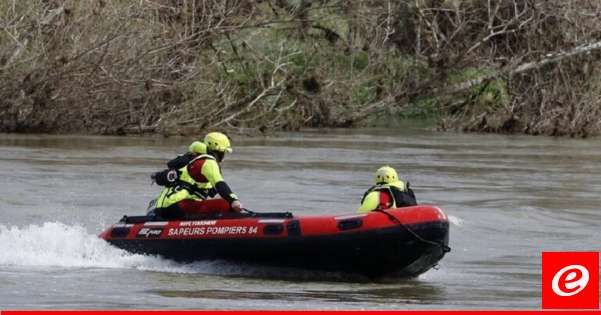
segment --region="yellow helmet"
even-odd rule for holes
[[[389,166],[383,166],[378,169],[375,174],[374,179],[374,180],[376,184],[383,183],[390,184],[398,181],[398,175],[395,169]]]
[[[232,151],[229,138],[225,134],[218,132],[210,132],[205,136],[204,141],[207,151],[227,152],[231,153]]]
[[[207,147],[203,142],[199,141],[194,141],[189,147],[189,152],[197,154],[206,154],[207,152]]]

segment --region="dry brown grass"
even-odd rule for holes
[[[37,0],[27,1],[9,0],[0,3],[0,131],[39,132],[143,133],[184,134],[209,129],[257,130],[294,129],[305,127],[347,127],[360,125],[371,119],[414,110],[441,115],[442,127],[478,131],[587,136],[600,132],[599,50],[546,62],[548,55],[569,51],[583,44],[601,40],[601,3],[590,0],[494,0],[346,1],[268,0],[261,1],[179,0]]]
[[[585,0],[557,1],[511,0],[480,0],[476,1],[425,1],[421,3],[427,8],[419,8],[416,30],[420,50],[440,71],[438,83],[447,85],[447,75],[468,68],[482,68],[484,72],[471,78],[477,84],[465,85],[469,88],[446,90],[461,93],[451,93],[442,103],[448,110],[442,124],[442,128],[457,128],[467,131],[514,132],[534,134],[585,136],[600,133],[601,119],[599,112],[599,67],[601,63],[601,2]],[[442,90],[446,89],[435,84],[433,89]]]

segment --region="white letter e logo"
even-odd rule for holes
[[[572,296],[577,294],[583,290],[588,283],[589,279],[589,273],[587,269],[583,266],[579,265],[570,265],[563,268],[557,272],[554,276],[552,280],[552,290],[558,295],[564,297]]]

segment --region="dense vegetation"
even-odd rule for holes
[[[260,131],[312,127],[349,127],[367,125],[387,126],[400,119],[428,119],[436,121],[439,127],[475,131],[584,136],[601,132],[601,2],[596,0],[367,0],[357,1],[335,0],[139,0],[0,0],[0,132],[59,132],[188,134],[211,128]]]

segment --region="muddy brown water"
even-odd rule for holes
[[[95,236],[125,214],[143,214],[149,200],[155,197],[160,188],[151,185],[147,174],[162,167],[165,161],[186,148],[190,138],[18,135],[4,134],[0,136],[0,309],[43,308],[67,309],[76,308],[279,309],[369,309],[540,308],[540,259],[542,250],[601,250],[601,139],[561,139],[538,137],[441,133],[419,130],[328,130],[278,134],[268,137],[234,139],[234,151],[223,164],[224,176],[247,208],[256,211],[291,211],[297,214],[342,214],[354,212],[365,189],[370,186],[373,172],[378,166],[389,164],[397,168],[402,178],[410,181],[420,202],[439,205],[451,218],[451,252],[441,262],[439,268],[428,272],[416,279],[388,279],[372,282],[342,274],[256,267],[218,261],[181,264],[153,257],[127,254],[104,243]]]

